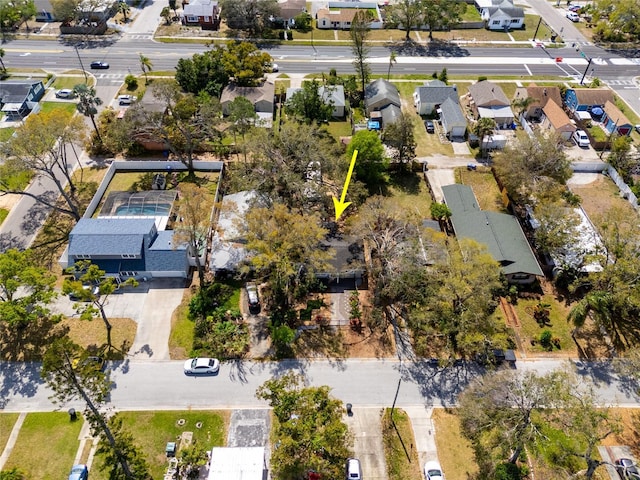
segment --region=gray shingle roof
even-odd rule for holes
[[[502,90],[500,86],[490,81],[484,80],[469,86],[469,92],[475,103],[478,107],[487,106],[510,106],[510,102]]]
[[[441,116],[443,124],[451,126],[452,125],[466,125],[467,121],[465,116],[459,104],[457,99],[448,98],[441,104],[440,108],[442,111]]]
[[[380,78],[368,84],[365,88],[365,103],[368,111],[379,110],[390,104],[396,105],[397,107],[401,106],[400,96],[396,87],[392,84],[384,79]]]
[[[142,218],[133,219],[95,218],[84,218],[79,220],[69,236],[69,255],[73,256],[84,255],[141,255],[144,236],[155,230],[155,223],[153,218],[146,219]]]
[[[24,102],[32,86],[42,82],[39,80],[3,80],[0,84],[0,104],[13,103],[20,103]]]
[[[325,103],[332,102],[333,107],[344,107],[346,103],[345,101],[344,88],[342,85],[337,85],[333,86],[320,86],[318,89],[318,93]]]
[[[457,184],[442,187],[446,203],[452,212],[451,221],[457,238],[469,238],[487,246],[489,252],[495,260],[499,262],[505,274],[525,273],[540,276],[544,275],[515,216],[496,212],[484,211],[479,209],[471,187],[464,185]]]
[[[432,104],[442,104],[446,99],[451,98],[457,101],[458,95],[457,89],[452,86],[442,86],[438,85],[434,86],[427,86],[417,87],[418,95],[421,103]]]
[[[400,118],[402,113],[400,107],[394,104],[390,104],[380,110],[382,115],[383,125],[387,125],[393,123]]]

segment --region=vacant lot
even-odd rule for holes
[[[477,472],[478,468],[474,460],[474,454],[471,445],[466,438],[463,437],[460,428],[460,421],[456,415],[444,409],[434,409],[432,416],[435,426],[435,437],[439,460],[442,466],[443,472],[448,480],[465,480]]]
[[[613,211],[618,210],[622,211],[624,217],[632,218],[638,215],[629,202],[620,196],[619,190],[609,177],[598,174],[593,176],[593,182],[585,184],[571,184],[570,189],[581,198],[581,205],[591,220],[596,226],[609,216]]]
[[[482,210],[493,211],[507,213],[500,190],[492,173],[488,167],[479,167],[476,171],[465,168],[457,168],[455,171],[456,181],[462,184],[470,186],[473,190],[479,205]]]

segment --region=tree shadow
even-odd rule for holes
[[[0,360],[12,362],[15,361],[40,361],[46,349],[54,340],[68,335],[69,327],[60,325],[56,322],[48,318],[42,318],[28,323],[24,325],[13,326],[3,325],[0,331]]]
[[[6,408],[11,396],[33,397],[44,382],[40,375],[40,364],[31,362],[0,362],[0,409]]]
[[[404,169],[393,173],[390,177],[390,185],[408,194],[416,195],[420,193],[420,189],[421,181],[420,176],[411,171],[404,170]]]
[[[470,55],[469,50],[461,47],[457,44],[442,40],[436,39],[430,41],[425,45],[418,43],[411,39],[400,44],[389,44],[388,47],[396,53],[405,56],[419,56],[442,57],[466,57]]]

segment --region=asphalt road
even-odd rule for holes
[[[310,385],[329,385],[334,396],[355,406],[391,406],[398,391],[396,406],[453,405],[459,393],[471,380],[484,372],[476,364],[470,363],[461,367],[435,368],[423,363],[405,363],[392,359],[350,360],[325,361],[239,362],[224,362],[217,376],[195,378],[183,375],[182,361],[136,361],[111,364],[114,386],[110,399],[110,405],[123,410],[150,409],[148,410],[267,407],[265,403],[255,398],[255,390],[268,379],[291,370],[303,374]],[[39,364],[0,363],[0,407],[5,411],[50,411],[56,408],[49,399],[50,392],[39,378]],[[619,380],[613,375],[607,362],[595,362],[586,364],[577,363],[572,365],[585,380],[594,382],[601,402],[608,405],[640,406],[640,398],[634,393],[639,385]],[[568,362],[553,360],[521,360],[516,363],[519,370],[534,370],[541,374],[563,366]],[[77,401],[63,407],[82,408],[82,401]]]

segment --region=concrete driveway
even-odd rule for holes
[[[387,480],[387,472],[383,442],[382,438],[381,417],[382,410],[378,407],[359,407],[355,406],[353,409],[353,416],[344,415],[344,420],[354,436],[354,456],[360,460],[362,469],[362,477],[368,480]]]

